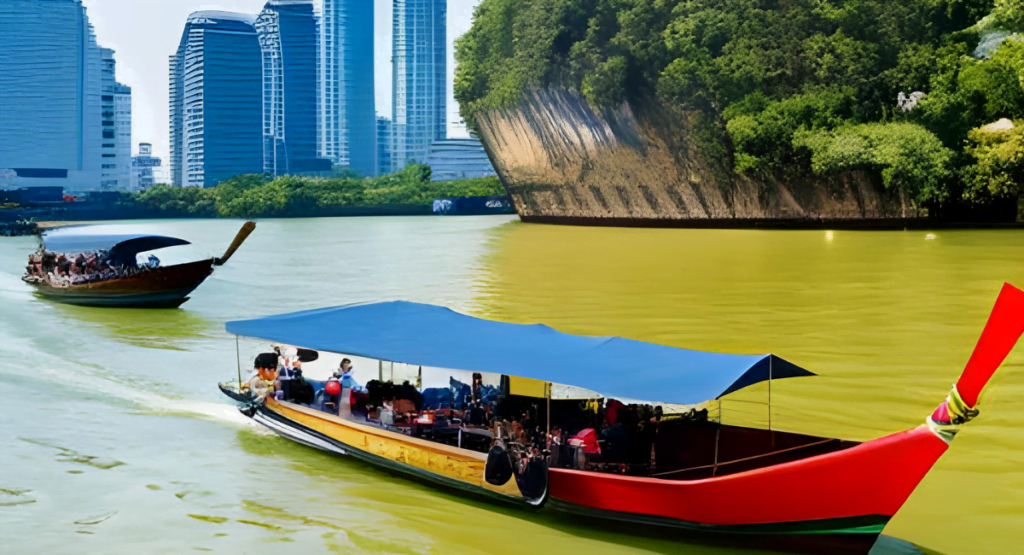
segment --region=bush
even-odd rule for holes
[[[227,180],[212,188],[186,188],[158,185],[140,193],[121,204],[151,211],[167,216],[237,217],[242,218],[277,217],[316,214],[336,207],[369,206],[392,204],[410,204],[429,205],[434,199],[453,196],[489,196],[506,194],[498,177],[492,177],[443,182],[431,182],[431,167],[420,164],[410,164],[401,171],[374,178],[362,178],[354,176],[330,178],[314,178],[286,176],[269,181],[262,175],[243,175]]]
[[[1015,198],[1024,193],[1024,130],[1024,122],[1017,120],[1014,129],[1002,131],[988,131],[981,129],[975,129],[969,134],[970,142],[967,150],[972,162],[965,170],[965,196],[971,201],[983,201],[993,198]]]
[[[869,124],[846,127],[831,131],[800,131],[793,139],[793,147],[806,149],[810,152],[811,168],[816,174],[829,174],[853,170],[870,170],[880,172],[885,188],[903,190],[913,200],[919,203],[947,200],[946,183],[951,174],[952,152],[944,146],[936,136],[921,126],[907,123]]]

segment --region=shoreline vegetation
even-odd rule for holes
[[[531,88],[566,87],[581,94],[596,110],[653,104],[671,106],[693,114],[695,146],[738,175],[825,176],[863,169],[934,216],[995,207],[1015,207],[1024,190],[1024,47],[1024,0],[941,0],[906,2],[879,0],[765,0],[482,0],[475,12],[472,28],[456,42],[455,96],[471,129],[475,115],[514,107]]]
[[[431,167],[421,164],[410,164],[398,172],[371,178],[363,178],[354,173],[330,178],[287,176],[271,179],[259,174],[236,176],[210,188],[187,188],[157,185],[139,193],[125,193],[113,201],[112,208],[135,213],[150,213],[157,217],[219,217],[242,218],[304,217],[336,214],[347,209],[394,207],[402,214],[410,207],[427,207],[428,212],[433,200],[448,197],[485,196],[506,195],[498,177],[489,177],[450,181],[431,181]]]

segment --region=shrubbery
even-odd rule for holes
[[[158,185],[126,199],[124,204],[170,216],[236,217],[243,218],[295,216],[323,213],[337,207],[372,206],[395,204],[430,204],[434,199],[446,197],[502,195],[506,193],[497,177],[432,183],[429,165],[411,164],[399,172],[374,178],[347,177],[331,178],[316,178],[287,176],[268,181],[263,175],[245,175],[236,177],[209,188],[186,188]]]

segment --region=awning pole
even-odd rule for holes
[[[236,335],[236,364],[238,372],[238,387],[240,393],[242,389],[241,371],[240,362],[240,357],[239,336]]]
[[[383,383],[383,362],[382,360],[378,360],[379,364],[379,381]]]
[[[551,406],[552,386],[551,382],[547,382],[545,387],[546,391],[546,401],[547,405],[546,412],[546,433],[545,440],[550,437],[551,429]]]
[[[713,478],[716,474],[717,470],[719,450],[720,432],[721,427],[722,423],[722,402],[721,398],[718,399],[719,409],[719,427],[716,428],[716,437],[714,458],[712,476]]]

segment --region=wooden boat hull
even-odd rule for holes
[[[334,415],[295,404],[268,399],[266,404],[258,406],[252,416],[255,421],[284,437],[305,445],[343,456],[347,456],[424,481],[505,502],[524,502],[514,479],[501,486],[490,485],[483,479],[487,455],[345,420]]]
[[[188,296],[213,272],[214,258],[189,263],[158,268],[152,271],[132,276],[64,287],[53,287],[49,285],[33,284],[41,297],[61,303],[85,306],[105,307],[156,308],[176,308],[188,300]]]
[[[761,535],[877,536],[946,449],[948,444],[923,426],[840,451],[765,468],[710,479],[677,481],[550,468],[546,507],[579,516],[704,532]],[[441,485],[512,502],[526,504],[513,478],[505,486],[495,487],[484,480],[485,455],[366,426],[302,406],[270,400],[255,410],[254,419],[279,435],[305,445],[346,456]]]
[[[603,518],[699,530],[757,534],[879,534],[949,445],[926,427],[922,427],[888,436],[840,451],[721,477],[688,481],[676,481],[559,469],[549,470],[550,495],[553,506],[577,513],[584,512]]]

